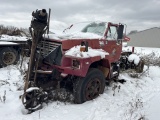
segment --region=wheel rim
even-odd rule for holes
[[[7,65],[13,64],[16,59],[16,57],[14,53],[12,52],[5,52],[2,57],[3,63]]]
[[[22,102],[26,109],[33,109],[37,107],[37,105],[38,107],[40,103],[39,100],[38,92],[36,91],[31,91],[33,92],[25,93],[23,94],[22,98]]]
[[[86,92],[86,98],[87,100],[91,100],[95,98],[100,94],[101,90],[101,83],[99,79],[97,78],[93,78],[95,79],[90,80],[86,87],[85,94]]]

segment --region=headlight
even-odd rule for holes
[[[75,68],[80,69],[80,61],[79,61],[75,59],[73,59],[72,62],[72,67]]]

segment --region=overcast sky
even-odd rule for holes
[[[51,8],[51,23],[50,27],[53,29],[60,25],[65,27],[65,24],[69,24],[78,22],[87,21],[99,20],[108,22],[109,21],[119,23],[123,23],[127,24],[127,28],[128,32],[131,30],[141,30],[153,27],[160,27],[160,0],[0,0],[0,12],[1,10],[0,19],[0,24],[8,25],[12,25],[18,27],[24,27],[28,28],[30,26],[30,22],[32,18],[31,13],[37,9],[40,9],[45,8],[47,9]]]

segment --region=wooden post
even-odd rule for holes
[[[132,47],[132,53],[134,53],[134,51],[135,47]]]

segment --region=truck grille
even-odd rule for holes
[[[38,45],[37,47],[40,52],[41,50],[41,55],[44,57],[51,53],[53,51],[59,46],[61,45],[61,43],[48,41],[49,40],[42,40]]]

